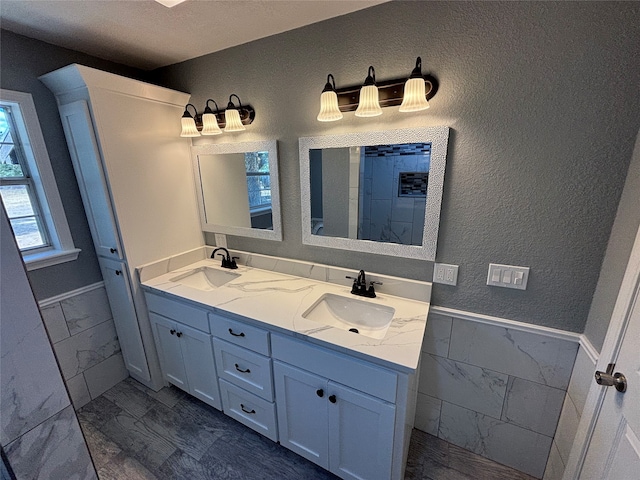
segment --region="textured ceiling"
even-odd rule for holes
[[[193,0],[168,8],[153,0],[0,0],[0,27],[33,38],[123,64],[147,70],[172,64],[238,45],[382,3],[386,0]]]

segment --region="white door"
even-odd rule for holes
[[[176,323],[177,330],[176,335],[179,335],[182,353],[184,361],[185,369],[191,394],[208,404],[222,411],[221,397],[219,392],[215,368],[213,347],[210,334]]]
[[[379,399],[329,381],[329,470],[344,479],[363,480],[388,480],[391,476],[391,464],[393,445],[395,417],[395,406]]]
[[[276,397],[279,436],[281,444],[289,449],[326,469],[329,469],[328,450],[328,427],[327,408],[328,402],[327,379],[279,362],[274,360],[274,378]]]
[[[65,105],[61,105],[59,109],[64,130],[82,198],[97,254],[102,257],[123,259],[123,255],[121,251],[118,232],[114,217],[100,154],[94,133],[93,125],[86,101],[78,101]]]
[[[598,370],[604,371],[609,363],[616,363],[611,372],[623,374],[626,379],[626,392],[620,392],[613,386],[593,386],[592,390],[604,397],[598,413],[597,409],[593,419],[597,418],[591,439],[586,448],[586,456],[582,468],[574,478],[585,480],[595,479],[622,480],[640,479],[640,229],[639,229],[614,310],[611,323],[598,365]]]
[[[180,338],[177,336],[178,330],[176,323],[161,316],[150,312],[149,316],[153,326],[154,335],[161,363],[163,373],[165,380],[186,391],[189,391],[189,386],[187,382],[187,378],[182,354]]]
[[[104,258],[99,258],[100,265],[107,294],[126,367],[134,378],[142,379],[142,381],[150,381],[150,375],[135,308],[133,301],[131,287],[126,266],[123,262]]]

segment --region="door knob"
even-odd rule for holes
[[[615,369],[615,364],[608,364],[606,372],[596,371],[595,374],[595,379],[597,384],[605,386],[615,386],[616,390],[620,392],[625,392],[627,387],[626,377],[620,372],[613,373],[614,367]]]

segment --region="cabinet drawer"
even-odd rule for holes
[[[271,367],[271,359],[264,356],[226,342],[215,337],[213,340],[216,362],[216,368],[219,377],[269,401],[273,401],[273,389]]]
[[[146,303],[149,311],[153,312],[208,333],[210,332],[206,311],[180,302],[175,301],[156,295],[145,292]]]
[[[211,332],[218,337],[232,343],[254,351],[264,355],[269,356],[270,351],[269,344],[269,332],[265,330],[252,326],[243,323],[211,312],[209,316],[211,327]]]
[[[271,341],[273,358],[325,377],[336,382],[377,397],[392,403],[396,403],[397,374],[393,372],[345,355],[330,351],[324,348],[279,335],[271,335]]]
[[[221,391],[223,410],[226,414],[274,441],[278,440],[276,421],[276,410],[275,403],[267,401],[221,379],[219,383]]]

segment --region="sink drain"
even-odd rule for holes
[[[358,333],[359,333],[358,329],[354,328],[350,328],[349,331],[349,332]]]

